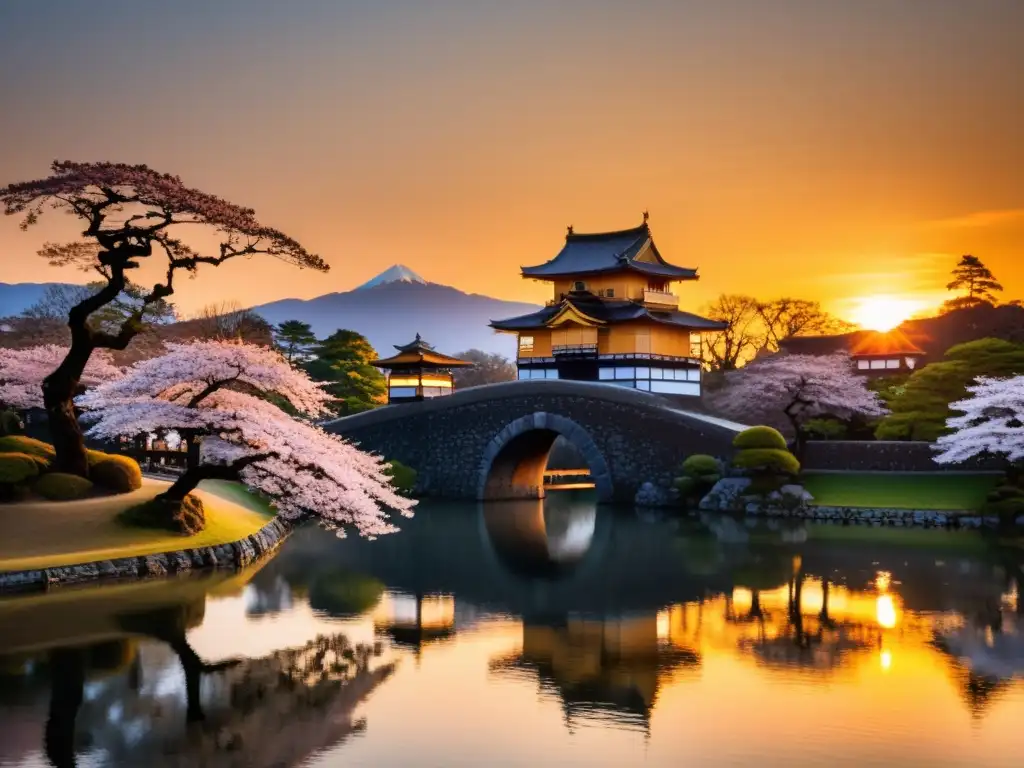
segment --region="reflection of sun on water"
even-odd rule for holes
[[[892,655],[891,650],[885,649],[880,652],[880,663],[883,671],[889,671],[892,666]]]
[[[891,330],[924,308],[921,302],[889,296],[872,296],[861,299],[853,314],[854,322],[863,328],[870,330],[883,331]]]

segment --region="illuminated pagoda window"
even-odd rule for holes
[[[371,364],[388,372],[388,403],[413,402],[452,394],[454,387],[452,368],[471,367],[473,363],[439,353],[417,334],[413,342],[402,346],[394,345],[399,353],[389,358],[376,360]]]
[[[700,396],[701,390],[703,335],[725,329],[726,324],[680,310],[679,296],[672,291],[675,283],[698,280],[697,269],[673,265],[664,259],[655,245],[645,212],[642,224],[631,229],[599,233],[577,233],[569,226],[563,247],[553,259],[540,265],[521,268],[522,277],[551,283],[554,296],[542,310],[527,315],[491,322],[492,329],[516,335],[518,379],[563,379],[591,381],[673,395]]]

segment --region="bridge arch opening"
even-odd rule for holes
[[[481,500],[535,499],[544,497],[544,477],[552,449],[560,436],[573,447],[586,462],[600,501],[611,501],[613,493],[610,471],[602,454],[589,433],[572,420],[555,414],[540,412],[518,418],[507,425],[492,438],[483,455],[479,470],[477,498]]]

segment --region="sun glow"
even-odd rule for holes
[[[852,314],[854,322],[866,329],[881,331],[889,331],[908,319],[923,308],[922,303],[908,299],[903,299],[891,296],[870,296],[860,300],[856,308]]]

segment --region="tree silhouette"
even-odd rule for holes
[[[966,291],[966,294],[947,301],[943,306],[946,311],[975,307],[984,304],[994,305],[998,302],[994,294],[1003,290],[1003,286],[998,282],[993,274],[978,257],[969,254],[962,256],[952,273],[954,279],[946,285],[948,291]]]
[[[327,271],[327,264],[284,233],[259,223],[254,211],[184,185],[178,177],[157,172],[144,165],[54,161],[49,177],[0,187],[0,200],[7,215],[20,215],[23,230],[36,223],[46,207],[61,210],[84,221],[83,240],[62,244],[46,243],[38,254],[54,266],[72,266],[102,277],[103,287],[70,308],[67,321],[72,341],[66,357],[43,383],[44,403],[56,454],[54,469],[88,477],[87,453],[73,402],[83,370],[96,349],[123,350],[141,330],[146,309],[174,294],[174,278],[183,271],[193,276],[200,265],[218,266],[230,259],[264,253],[297,266]],[[91,324],[90,317],[119,298],[129,285],[128,272],[154,260],[161,262],[161,279],[139,297],[134,310],[112,331]],[[179,237],[183,231],[212,235],[217,245],[210,251],[195,249]]]

